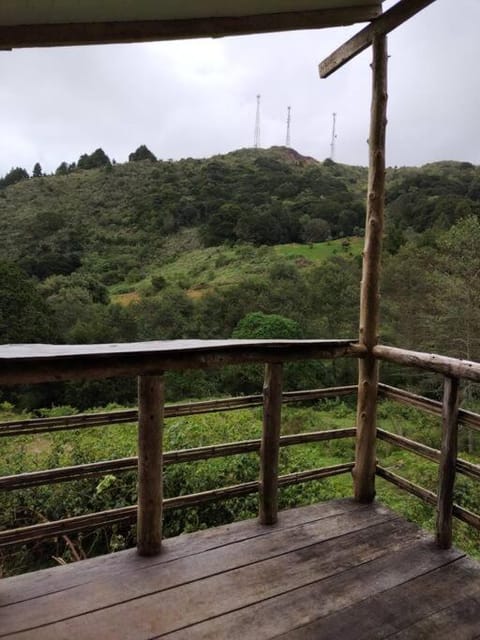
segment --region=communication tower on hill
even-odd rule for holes
[[[291,145],[290,133],[291,121],[291,108],[292,107],[288,106],[287,111],[287,120],[286,141],[286,147],[290,147]]]
[[[333,113],[332,132],[331,142],[330,149],[330,158],[333,162],[335,158],[335,142],[337,137],[336,130],[336,113]]]
[[[259,148],[260,146],[260,102],[261,96],[259,93],[256,97],[257,101],[256,116],[255,124],[254,139],[254,148]]]

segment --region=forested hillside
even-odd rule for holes
[[[70,164],[63,162],[53,175],[45,175],[37,163],[31,176],[22,168],[14,168],[0,182],[0,342],[32,342],[83,343],[185,338],[355,338],[358,330],[358,307],[367,169],[328,162],[319,163],[290,149],[243,150],[205,160],[158,161],[145,146],[138,148],[124,165],[112,162],[101,149]],[[383,256],[381,341],[480,360],[480,169],[467,163],[441,162],[418,168],[391,168],[387,174],[387,224]],[[129,504],[136,500],[136,474],[131,472],[0,494],[0,530]],[[136,425],[122,425],[1,439],[0,476],[136,454]],[[0,389],[0,422],[30,416],[54,416],[136,404],[136,381],[126,378]],[[117,525],[72,537],[23,546],[0,557],[0,570],[10,574],[132,545],[135,534],[129,525]],[[174,449],[259,437],[262,417],[258,409],[238,412],[167,420],[165,448]],[[254,454],[167,467],[165,475],[166,497],[258,478],[258,458]],[[261,366],[168,374],[166,385],[168,401],[260,392],[263,374]],[[165,529],[167,536],[255,515],[255,497],[167,512]],[[355,402],[334,400],[283,409],[282,433],[354,426]],[[294,363],[285,367],[286,389],[352,384],[356,379],[356,362],[342,361]],[[337,440],[281,450],[281,473],[351,461],[353,441]],[[438,420],[386,401],[379,406],[379,425],[434,447],[440,446]],[[437,487],[436,465],[380,442],[378,452],[382,463],[432,490]],[[281,490],[281,508],[351,494],[351,479],[343,477]],[[378,480],[380,499],[425,527],[433,526],[433,510]],[[438,398],[441,392],[440,378],[382,365],[382,380]],[[455,501],[478,512],[479,488],[466,478],[457,479]],[[479,444],[473,432],[460,432],[459,445],[462,456],[477,464]],[[475,554],[480,537],[460,524],[456,530],[456,543]],[[478,396],[473,385],[465,386],[463,406],[479,410]]]
[[[0,334],[1,342],[51,342],[78,343],[202,337],[258,336],[271,337],[356,337],[357,314],[366,178],[366,169],[303,157],[292,149],[242,150],[204,160],[158,161],[144,145],[131,154],[129,163],[116,164],[100,149],[71,164],[61,163],[54,175],[44,175],[38,163],[31,178],[23,168],[12,169],[0,182],[0,232],[2,239]],[[384,254],[383,339],[403,346],[430,349],[469,358],[480,358],[480,315],[477,310],[479,259],[480,169],[468,163],[441,162],[418,168],[389,168],[387,178],[387,229]],[[4,391],[4,397],[30,409],[62,402],[84,408],[112,401],[133,402],[134,387],[124,381],[50,386],[46,389],[23,390],[20,396]],[[168,389],[171,397],[250,391],[254,383],[223,374],[174,375]],[[290,377],[290,385],[302,386],[311,381],[328,383],[333,379],[329,368]],[[337,383],[353,373],[336,370]]]

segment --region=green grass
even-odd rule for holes
[[[338,239],[319,243],[307,244],[309,245],[293,243],[294,244],[277,245],[275,248],[277,255],[290,258],[304,258],[315,263],[322,262],[335,255],[347,255],[356,256],[361,255],[363,248],[363,238],[359,237],[349,237],[351,238]]]
[[[135,282],[122,282],[109,287],[110,295],[115,296],[135,292],[141,294],[148,293],[152,287],[152,275],[162,276],[169,285],[178,286],[184,290],[199,291],[226,286],[236,285],[247,279],[265,279],[265,275],[273,264],[282,259],[294,262],[299,269],[306,269],[315,266],[336,255],[353,257],[361,254],[363,247],[363,239],[359,237],[352,237],[307,245],[293,244],[254,247],[250,245],[220,246],[186,251],[166,264],[154,266],[149,275]]]

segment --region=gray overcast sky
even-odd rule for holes
[[[265,147],[285,143],[287,105],[292,105],[292,146],[302,153],[322,160],[329,155],[332,113],[337,112],[336,161],[366,165],[370,91],[369,50],[325,81],[318,78],[317,64],[360,27],[353,28],[148,44],[0,51],[1,98],[0,103],[0,176],[16,165],[31,170],[37,160],[46,172],[54,171],[61,161],[75,162],[81,154],[102,147],[110,157],[122,163],[137,146],[145,143],[159,158],[204,157],[252,145],[257,92],[261,94],[261,144]],[[480,0],[439,0],[389,37],[390,55],[388,161],[389,165],[410,165],[445,159],[465,160],[480,164]]]

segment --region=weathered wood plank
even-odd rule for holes
[[[379,514],[394,514],[381,505],[359,505],[348,499],[343,499],[280,511],[278,522],[273,528],[260,525],[257,519],[246,520],[164,540],[162,554],[153,558],[142,558],[132,549],[47,569],[4,579],[1,584],[4,588],[0,600],[0,607],[66,589],[95,580],[103,576],[135,571],[146,567],[157,566],[175,559],[185,557],[259,536],[271,535],[275,531],[279,531],[349,512],[368,511],[374,517]]]
[[[359,361],[357,408],[357,419],[356,458],[354,470],[354,495],[359,502],[371,502],[375,495],[376,435],[378,378],[379,370],[378,363],[372,352],[373,348],[378,343],[379,319],[379,283],[384,221],[385,193],[385,165],[387,110],[387,78],[388,66],[387,41],[385,36],[377,36],[374,41],[373,52],[371,117],[369,143],[369,170],[365,237],[360,298],[359,342],[367,351],[367,356]]]
[[[420,638],[430,638],[433,640],[451,640],[453,637],[456,640],[472,640],[480,629],[480,603],[478,598],[466,598],[418,622],[407,629],[391,636],[391,640],[417,640]]]
[[[442,432],[441,455],[439,465],[439,476],[436,527],[436,539],[439,547],[445,549],[450,547],[452,543],[452,525],[454,489],[458,444],[458,426],[459,390],[460,386],[458,378],[445,377],[442,418]]]
[[[400,0],[399,2],[374,20],[366,27],[342,45],[323,61],[319,65],[320,78],[326,78],[344,65],[366,49],[374,42],[375,37],[384,36],[395,29],[416,14],[434,2],[434,0]]]
[[[462,555],[454,550],[443,551],[435,549],[429,541],[415,544],[400,550],[388,552],[381,556],[368,562],[364,562],[323,579],[312,578],[312,582],[301,588],[292,590],[254,605],[181,630],[168,636],[169,640],[207,640],[218,637],[240,640],[250,637],[260,640],[269,640],[316,619],[344,609],[367,598],[388,590],[454,561]],[[309,640],[323,637],[312,635]]]
[[[217,16],[176,20],[160,20],[95,22],[79,23],[0,26],[0,49],[52,46],[67,46],[91,44],[105,44],[154,41],[175,39],[225,36],[331,27],[348,25],[369,20],[379,14],[379,4],[373,1],[368,4],[360,6],[328,8],[314,10],[290,11],[239,16]]]
[[[407,567],[417,575],[420,568],[436,566],[440,559],[423,543],[414,544],[419,535],[417,528],[404,522],[391,521],[376,527],[374,536],[371,528],[313,545],[269,559],[147,596],[134,599],[116,606],[93,611],[86,615],[73,617],[50,625],[34,628],[35,639],[42,640],[65,636],[71,638],[90,637],[94,634],[105,640],[116,638],[142,640],[191,626],[204,620],[255,604],[260,600],[270,600],[274,597],[287,593],[289,598],[306,584],[321,581],[340,572],[340,579],[347,573],[360,565],[372,567],[374,559],[390,559],[395,550],[407,547],[409,554],[401,557]],[[16,615],[11,621],[18,630],[24,623]],[[29,637],[32,631],[15,634],[19,640]],[[208,637],[233,637],[224,633],[213,633]],[[458,552],[448,551],[450,560],[458,556]],[[248,637],[244,625],[242,638]],[[45,606],[38,613],[45,616]],[[407,560],[413,552],[413,562]]]
[[[102,378],[116,376],[156,375],[166,370],[199,369],[224,366],[228,364],[282,362],[309,359],[328,359],[347,356],[358,357],[363,355],[364,349],[350,340],[301,340],[297,341],[279,340],[173,340],[138,343],[87,345],[12,345],[0,346],[0,384],[9,385],[90,378]]]
[[[137,521],[137,552],[143,556],[150,556],[158,554],[161,548],[162,532],[163,490],[163,418],[165,393],[163,376],[140,376],[138,380],[138,405],[139,409],[138,436],[138,498]]]
[[[452,563],[402,584],[362,600],[344,609],[339,610],[305,625],[300,626],[278,637],[282,640],[312,640],[312,638],[332,638],[344,640],[381,640],[398,636],[393,635],[428,617],[437,614],[457,601],[480,593],[480,566],[464,557]],[[437,635],[425,636],[435,640]],[[451,633],[451,637],[457,638],[456,633]],[[426,637],[420,634],[415,639]]]
[[[123,572],[112,577],[106,576],[91,583],[36,598],[27,604],[23,603],[0,609],[2,628],[7,633],[55,622],[63,618],[77,616],[106,607],[110,607],[131,600],[168,590],[193,581],[272,559],[296,551],[308,554],[308,550],[314,545],[367,529],[370,531],[376,525],[384,535],[397,537],[400,528],[407,539],[417,536],[419,531],[412,525],[406,525],[388,511],[374,515],[366,510],[360,510],[278,531],[273,531],[272,535],[259,537],[222,546],[197,554],[171,561],[167,564],[146,566],[140,571]]]
[[[261,524],[270,525],[277,521],[278,503],[278,472],[280,441],[283,373],[283,365],[279,363],[275,364],[268,363],[265,368],[265,378],[263,390],[263,427],[260,454],[259,508],[259,516]]]
[[[382,345],[376,345],[373,350],[375,357],[381,360],[443,374],[452,377],[471,380],[475,382],[480,382],[480,363],[427,353],[414,351]]]

